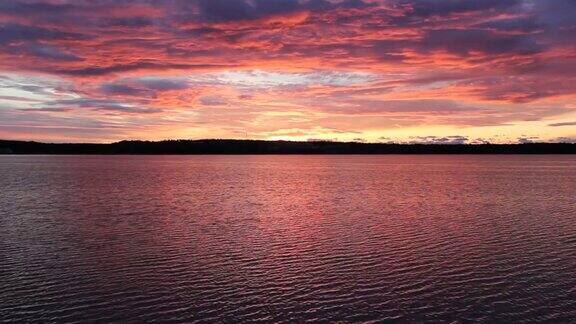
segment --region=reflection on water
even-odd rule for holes
[[[151,320],[225,322],[326,320],[362,321],[377,320],[452,322],[456,321],[567,322],[576,319],[576,157],[564,156],[165,156],[1,156],[0,169],[0,321],[115,321],[146,322]]]

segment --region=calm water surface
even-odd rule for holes
[[[381,321],[398,322],[576,322],[576,156],[106,156],[0,156],[0,322],[123,322],[138,323],[160,320],[168,322],[222,322]]]

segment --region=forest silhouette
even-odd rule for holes
[[[289,141],[238,140],[178,140],[152,141],[123,141],[107,144],[59,143],[45,143],[26,141],[16,141],[0,140],[0,154],[146,154],[576,154],[576,144],[564,143],[491,144],[402,144],[314,141],[301,142]]]

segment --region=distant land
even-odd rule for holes
[[[298,142],[290,141],[238,140],[216,140],[170,140],[153,142],[149,141],[123,141],[107,144],[62,144],[21,141],[0,140],[0,154],[102,154],[106,155],[117,154],[260,154],[576,154],[576,144],[562,143],[493,144],[396,144],[345,142],[317,141]]]

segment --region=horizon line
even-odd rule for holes
[[[548,145],[565,144],[576,145],[576,141],[555,141],[557,142],[550,141],[502,142],[500,143],[487,141],[481,142],[442,142],[406,141],[391,141],[381,142],[359,141],[345,141],[330,139],[311,139],[305,140],[283,139],[249,139],[227,138],[212,138],[190,139],[183,138],[154,140],[136,139],[126,139],[109,142],[56,142],[39,140],[5,139],[0,139],[0,143],[5,142],[21,142],[42,144],[65,145],[110,145],[129,142],[157,143],[178,141],[187,142],[218,141],[227,142],[260,142],[277,143],[281,142],[296,143],[324,143],[347,144],[370,145],[457,145],[470,146],[493,145],[525,145],[529,144]]]

